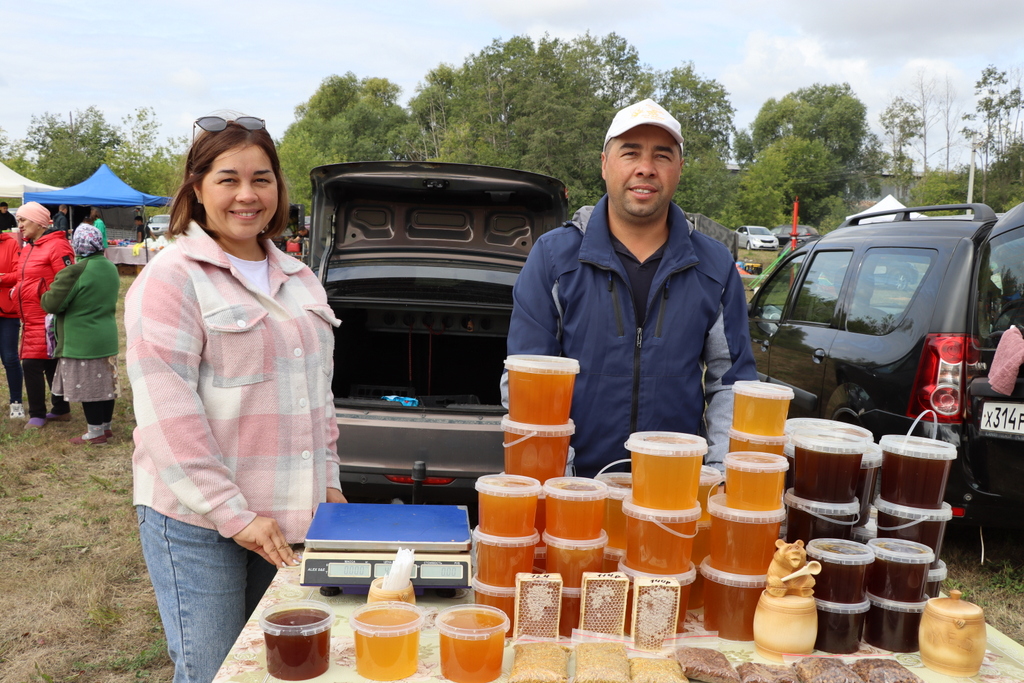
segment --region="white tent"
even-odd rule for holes
[[[861,212],[846,217],[848,221],[853,218],[883,211],[891,211],[906,208],[906,206],[890,194],[871,207]],[[891,215],[869,218],[861,220],[859,224],[863,224],[879,222],[889,222],[895,219],[895,214],[889,214]],[[921,217],[921,214],[914,213],[913,217]]]
[[[40,192],[61,189],[57,187],[35,182],[17,173],[2,163],[0,163],[0,197],[7,198],[15,198],[22,199],[25,192]]]

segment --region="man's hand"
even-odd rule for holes
[[[239,545],[258,554],[270,563],[277,567],[287,567],[299,564],[299,560],[292,550],[282,533],[276,520],[272,518],[258,516],[232,539]]]

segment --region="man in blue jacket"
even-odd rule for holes
[[[569,223],[538,238],[513,289],[514,306],[508,338],[508,354],[565,355],[581,362],[572,403],[574,465],[577,475],[592,477],[609,462],[630,456],[623,446],[630,433],[641,431],[675,431],[705,436],[710,444],[706,462],[721,468],[732,418],[732,383],[757,378],[747,326],[746,297],[731,255],[723,244],[696,231],[672,199],[679,182],[682,165],[680,123],[649,98],[617,112],[607,133],[601,159],[607,194],[594,207],[582,207]]]

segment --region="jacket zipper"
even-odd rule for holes
[[[637,432],[639,401],[640,379],[640,367],[643,333],[643,328],[638,326],[636,330],[636,340],[634,350],[633,377],[632,397],[630,419],[630,434]]]
[[[34,243],[29,243],[29,252],[22,261],[22,270],[17,284],[18,286],[18,305],[22,320],[24,320],[23,295],[24,287],[19,285],[25,282],[24,277],[26,268],[31,255],[31,252],[34,248]]]
[[[613,310],[615,315],[617,334],[620,337],[624,335],[624,325],[621,307],[617,294],[615,285],[614,272],[609,269],[608,274],[609,281],[608,286],[608,290],[611,294],[611,298],[613,303]]]

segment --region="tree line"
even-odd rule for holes
[[[793,200],[800,198],[800,221],[828,231],[888,182],[905,203],[963,202],[966,196],[966,167],[952,163],[968,139],[979,152],[980,180],[976,198],[1002,211],[1024,198],[1024,134],[1020,114],[1024,106],[1020,74],[987,67],[976,85],[977,107],[968,113],[952,87],[922,72],[915,83],[893,98],[878,120],[884,136],[872,134],[866,107],[847,83],[815,84],[766,101],[749,127],[736,129],[729,93],[720,82],[703,76],[691,61],[663,71],[643,64],[636,49],[619,35],[594,36],[588,33],[571,39],[519,36],[493,42],[458,65],[441,64],[428,71],[404,106],[400,87],[383,76],[359,77],[352,73],[328,76],[309,98],[295,108],[295,119],[277,142],[293,200],[310,205],[310,169],[328,163],[373,160],[461,162],[517,168],[553,176],[566,183],[572,208],[596,202],[604,192],[599,155],[608,123],[618,109],[647,97],[657,100],[682,123],[685,165],[675,201],[688,211],[702,213],[732,228],[745,223],[772,226],[790,222]],[[117,125],[106,122],[101,111],[92,106],[65,119],[49,113],[33,117],[26,138],[12,141],[0,129],[0,159],[16,170],[43,183],[65,186],[83,181],[104,161],[132,187],[155,194],[170,195],[180,180],[182,158],[189,139],[182,137],[159,142],[154,111],[142,107]]]

